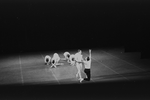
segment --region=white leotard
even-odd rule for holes
[[[46,55],[44,61],[46,62],[44,63],[50,62],[51,58],[49,55]],[[48,58],[48,62],[47,60]]]

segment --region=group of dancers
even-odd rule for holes
[[[64,58],[60,58],[58,54],[56,53],[53,54],[53,57],[51,57],[48,55],[45,56],[45,65],[49,65],[52,67],[50,68],[55,68],[59,65],[64,65],[63,63],[59,63],[60,60],[66,60],[71,66],[75,66],[77,68],[77,72],[76,77],[78,78],[79,76],[79,81],[82,82],[83,80],[86,81],[90,81],[91,77],[91,49],[89,49],[89,55],[87,57],[83,58],[82,51],[80,50],[78,50],[78,52],[74,54],[70,54],[69,52],[64,52]],[[86,78],[83,79],[81,75],[81,72],[82,70],[84,64],[84,73],[86,74]]]

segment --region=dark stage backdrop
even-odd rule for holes
[[[64,1],[58,0],[30,0],[32,1],[24,0],[19,1],[11,0],[0,1],[0,13],[1,11],[0,18],[0,46],[1,54],[7,53],[11,53],[23,51],[32,52],[36,51],[53,50],[71,49],[94,48],[121,46],[125,46],[127,48],[133,48],[140,51],[148,51],[149,41],[149,36],[147,35],[149,32],[149,24],[150,20],[149,9],[149,2],[143,0],[139,1],[127,0],[126,1],[122,0],[96,0],[87,0],[89,1],[81,0],[62,0]]]

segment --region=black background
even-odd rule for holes
[[[122,1],[113,0],[115,1],[109,0],[100,0],[102,1],[90,0],[87,1],[83,0],[63,0],[65,1],[59,0],[41,0],[33,1],[35,0],[27,1],[24,0],[20,1],[7,0],[5,1],[1,1],[0,6],[0,30],[1,34],[0,39],[0,43],[1,53],[3,54],[23,52],[32,52],[41,51],[69,49],[97,48],[108,47],[115,47],[124,46],[127,51],[143,51],[141,52],[149,51],[148,47],[149,47],[149,25],[150,19],[149,21],[150,16],[149,11],[149,1],[139,1],[129,0],[125,1],[121,0]]]

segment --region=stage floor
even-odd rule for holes
[[[78,84],[79,82],[78,78],[76,78],[76,76],[77,70],[75,66],[71,66],[65,61],[60,61],[60,62],[65,64],[56,68],[50,68],[50,66],[44,65],[44,56],[48,54],[48,55],[52,56],[53,52],[42,52],[38,54],[28,55],[16,55],[16,57],[11,57],[3,59],[0,60],[0,84],[25,84],[23,85],[30,84],[49,84],[47,85],[54,84],[59,84],[57,85],[66,84]],[[150,77],[148,67],[145,67],[139,64],[138,65],[139,61],[134,61],[132,64],[132,61],[128,61],[124,59],[121,58],[121,54],[117,53],[110,52],[103,50],[92,50],[92,54],[91,75],[91,81],[89,82],[82,82],[85,83],[101,82],[118,81],[131,81],[147,79]],[[84,57],[88,56],[88,52],[87,50],[83,50],[82,52],[83,56]],[[82,77],[85,78],[84,67],[83,68],[82,73]],[[61,52],[57,54],[59,54],[62,59],[63,57],[63,53]],[[76,51],[68,51],[71,53],[76,53]]]

